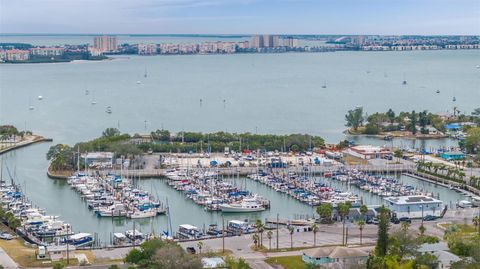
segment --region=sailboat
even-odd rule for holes
[[[31,100],[29,100],[29,110],[34,110],[34,106],[31,104]]]
[[[89,90],[85,90],[85,95],[89,95]]]
[[[147,68],[145,67],[144,77],[147,78]]]
[[[95,96],[93,93],[93,98],[91,102],[92,105],[98,104],[97,103],[96,99],[95,101]]]
[[[407,83],[405,73],[403,75],[403,80],[402,85],[407,85]]]
[[[106,109],[106,113],[111,114],[112,112],[112,110],[110,106],[109,105]]]
[[[327,88],[326,81],[324,81],[324,85],[323,83],[322,88]]]
[[[439,94],[440,92],[440,90],[437,90],[436,93]]]
[[[452,101],[455,102],[456,101],[456,97],[453,97]]]

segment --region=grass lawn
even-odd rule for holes
[[[52,265],[50,261],[40,260],[36,260],[36,249],[25,246],[23,240],[18,238],[11,240],[0,240],[0,247],[18,264],[23,267],[51,267]],[[71,259],[71,265],[75,265],[78,264],[77,259]]]
[[[475,226],[467,224],[468,225],[462,224],[456,224],[456,225],[460,230],[461,232],[466,233],[475,233],[477,231]],[[455,224],[448,223],[444,223],[439,225],[447,229],[450,226]]]
[[[283,267],[285,269],[303,269],[305,268],[305,264],[302,260],[302,256],[287,256],[283,257],[272,257],[265,260],[265,262],[273,266],[274,265],[279,265]]]

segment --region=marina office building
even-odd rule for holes
[[[414,195],[410,196],[388,197],[384,198],[385,202],[386,200],[385,206],[395,213],[397,218],[403,218],[401,217],[412,218],[421,218],[428,215],[439,217],[441,217],[445,209],[442,201],[431,197],[420,195]]]

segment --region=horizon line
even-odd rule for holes
[[[161,33],[163,34],[155,33],[143,33],[139,34],[133,33],[0,33],[0,36],[18,36],[22,35],[27,36],[54,36],[58,35],[71,36],[100,36],[105,35],[128,36],[201,36],[206,37],[210,36],[215,37],[245,37],[259,35],[267,35],[290,36],[463,36],[480,37],[480,34],[303,34],[285,33],[281,34],[273,33],[267,33],[239,34],[235,33],[227,34],[201,33],[203,34],[187,33]]]

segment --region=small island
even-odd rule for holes
[[[454,107],[454,114],[434,114],[426,110],[418,112],[414,110],[410,112],[401,112],[397,114],[391,109],[385,112],[376,112],[370,115],[364,114],[363,107],[358,107],[348,111],[345,116],[346,126],[351,127],[345,131],[350,135],[368,135],[389,140],[395,137],[426,139],[433,139],[450,137],[462,140],[464,139],[468,130],[473,127],[477,126],[480,122],[480,108],[475,109],[470,115],[462,114]]]

